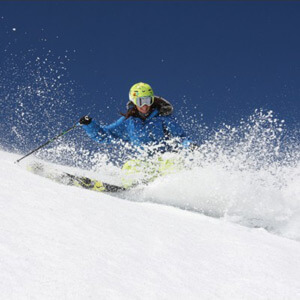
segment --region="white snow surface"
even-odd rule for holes
[[[300,299],[300,242],[272,234],[263,229],[245,227],[225,220],[209,217],[202,214],[165,205],[146,202],[135,202],[60,184],[27,172],[13,162],[20,156],[0,151],[0,294],[0,299]]]

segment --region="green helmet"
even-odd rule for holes
[[[137,104],[137,100],[138,98],[147,97],[151,97],[153,102],[154,97],[154,93],[150,85],[146,83],[140,82],[135,84],[131,87],[131,88],[129,92],[129,98],[136,106]]]

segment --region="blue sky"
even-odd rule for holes
[[[299,125],[300,96],[300,2],[294,1],[0,1],[1,48],[0,64],[2,68],[7,57],[13,53],[24,53],[29,49],[35,49],[35,55],[51,50],[55,57],[66,55],[68,59],[65,63],[69,76],[81,92],[75,98],[76,114],[80,115],[92,109],[92,115],[106,122],[111,122],[117,118],[120,111],[124,111],[130,86],[136,82],[143,81],[151,84],[156,94],[160,95],[171,101],[177,110],[182,107],[187,107],[191,113],[203,113],[203,121],[210,126],[217,126],[223,122],[235,123],[253,113],[256,108],[271,109],[290,126]]]

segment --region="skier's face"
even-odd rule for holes
[[[136,106],[139,112],[141,112],[143,114],[149,113],[147,112],[150,110],[150,106],[146,105],[145,105],[141,107],[137,106]]]

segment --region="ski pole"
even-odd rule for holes
[[[40,146],[30,152],[24,156],[19,159],[14,162],[17,163],[18,163],[25,158],[29,156],[35,152],[49,144],[55,140],[69,132],[78,126],[78,123],[76,123],[76,124],[64,131],[59,134],[46,142]]]

